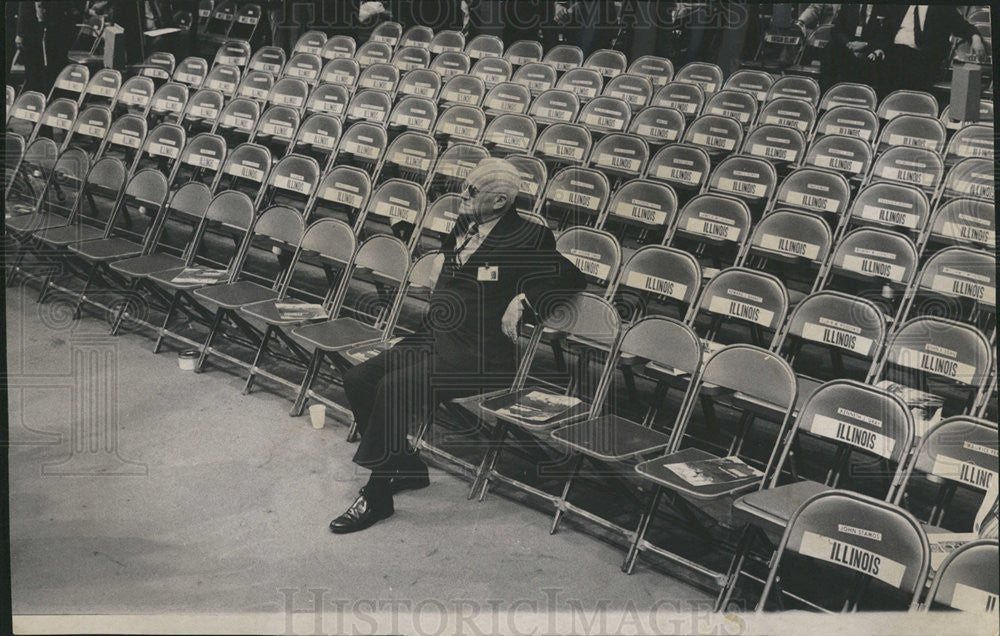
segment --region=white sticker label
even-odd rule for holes
[[[864,162],[827,155],[818,155],[815,160],[816,166],[824,167],[843,172],[854,174],[859,173],[863,168]]]
[[[935,175],[932,173],[896,167],[883,167],[881,176],[884,178],[924,186],[932,185],[935,180]]]
[[[847,270],[859,273],[868,274],[896,282],[902,281],[905,276],[905,267],[854,255],[846,255],[843,260],[843,268]]]
[[[259,131],[266,135],[285,138],[291,138],[294,133],[293,127],[288,125],[276,122],[262,122],[259,126]]]
[[[26,120],[36,123],[40,121],[41,115],[40,113],[23,108],[15,108],[13,114],[15,118]]]
[[[815,260],[819,253],[820,246],[806,242],[776,235],[764,233],[761,240],[760,246],[765,249],[811,260]]]
[[[141,140],[139,137],[121,133],[113,133],[111,139],[112,143],[117,145],[126,146],[137,150],[141,145]]]
[[[769,327],[774,319],[774,312],[761,307],[723,296],[715,296],[710,300],[708,310],[717,314],[721,314],[755,323],[765,327]]]
[[[936,145],[933,141],[929,139],[898,134],[890,134],[888,137],[888,144],[894,146],[906,146],[935,149]]]
[[[206,168],[213,171],[217,170],[221,162],[221,160],[217,158],[198,154],[190,154],[187,163],[198,166],[202,168]]]
[[[77,132],[89,136],[99,138],[103,138],[107,132],[107,129],[101,126],[89,124],[80,124],[77,129]]]
[[[832,134],[841,135],[859,138],[868,141],[872,135],[872,131],[868,129],[851,126],[839,125],[832,123],[828,123],[823,130],[823,134]]]
[[[993,593],[956,582],[950,604],[950,606],[961,611],[990,614],[998,614],[998,595]]]
[[[641,159],[633,158],[623,157],[607,153],[598,156],[596,163],[601,166],[629,172],[633,173],[637,173],[642,163]]]
[[[995,296],[996,290],[995,286],[990,286],[959,278],[938,274],[933,277],[931,288],[935,291],[971,298],[988,305],[996,305]]]
[[[460,125],[446,120],[440,127],[441,131],[449,135],[469,139],[474,139],[478,137],[479,133],[479,129],[475,127]]]
[[[236,84],[231,82],[227,82],[223,80],[215,79],[210,79],[206,84],[208,88],[219,91],[225,94],[232,93],[236,88]]]
[[[156,99],[153,104],[154,109],[159,111],[180,112],[183,110],[183,103],[166,99]]]
[[[852,446],[869,451],[883,458],[891,458],[896,441],[892,438],[855,424],[816,413],[810,428],[813,434],[831,439],[842,441]]]
[[[306,66],[293,66],[285,70],[285,75],[308,80],[314,79],[318,75],[318,71],[314,68]]]
[[[787,161],[791,162],[796,160],[798,156],[798,151],[794,149],[784,148],[762,144],[751,144],[751,154],[781,161]]]
[[[624,126],[624,120],[622,119],[612,117],[602,116],[595,113],[590,113],[584,118],[584,122],[588,124],[614,130],[621,130]]]
[[[804,531],[798,551],[804,555],[839,565],[870,576],[898,588],[907,570],[903,564],[860,547],[808,531]]]
[[[656,176],[661,179],[681,182],[693,185],[698,185],[701,181],[703,173],[699,171],[690,170],[662,165],[657,167]]]
[[[600,198],[582,193],[564,189],[556,190],[554,201],[593,210],[597,210],[600,206]]]
[[[684,284],[666,279],[645,274],[635,271],[631,271],[627,277],[625,283],[628,287],[649,291],[664,296],[680,300],[684,300],[688,287]]]
[[[174,79],[179,82],[191,85],[199,85],[202,80],[200,76],[194,74],[182,72],[176,72]]]
[[[629,218],[653,225],[662,225],[666,223],[667,216],[666,212],[653,206],[656,204],[642,202],[638,203],[634,202],[621,201],[614,209],[614,215],[622,217]]]
[[[227,166],[226,172],[237,177],[246,178],[256,182],[260,182],[263,181],[265,175],[263,170],[250,166],[232,163]]]
[[[113,87],[103,86],[98,85],[94,85],[89,88],[88,93],[105,97],[112,98],[117,94],[117,89]]]
[[[637,132],[640,136],[651,137],[668,141],[676,140],[678,131],[677,130],[664,127],[653,126],[648,124],[640,124],[637,128]]]
[[[809,209],[827,212],[836,212],[839,208],[841,203],[839,200],[810,194],[802,192],[792,191],[787,194],[786,201],[788,204],[798,206]]]
[[[571,254],[569,259],[579,270],[585,274],[601,280],[606,280],[610,272],[610,265],[600,262],[596,260],[575,254]],[[571,250],[572,253],[577,250]]]
[[[973,366],[928,352],[905,347],[901,347],[896,353],[896,363],[905,367],[926,371],[967,383],[970,383],[975,374],[976,370]]]
[[[542,152],[550,156],[561,157],[566,157],[575,160],[581,160],[584,153],[584,148],[556,142],[549,142],[542,145]]]
[[[516,131],[501,131],[497,130],[492,132],[489,140],[498,145],[522,149],[526,149],[530,146],[531,140],[527,137],[522,135]]]
[[[304,102],[304,98],[298,95],[284,94],[276,94],[273,101],[276,105],[277,104],[290,106],[294,108],[298,108],[302,106]]]
[[[967,194],[975,198],[994,200],[995,193],[994,188],[992,183],[985,184],[972,182],[963,180],[959,180],[956,185],[957,190],[962,193]]]
[[[332,136],[309,132],[302,133],[302,141],[308,144],[325,148],[332,149],[336,143],[336,138]]]
[[[964,224],[960,224],[948,221],[944,223],[942,229],[942,235],[954,238],[958,238],[985,244],[991,247],[995,247],[995,232],[987,229],[979,228]]]
[[[153,142],[148,145],[148,150],[149,154],[157,156],[165,156],[171,159],[176,159],[179,155],[179,148],[162,143]]]
[[[698,218],[689,218],[685,227],[688,232],[728,241],[737,241],[741,232],[741,228],[726,224],[706,219]]]
[[[246,131],[248,131],[252,129],[254,125],[254,119],[250,117],[244,117],[232,114],[223,115],[221,122],[223,126],[237,128]]]
[[[738,195],[743,195],[758,198],[765,196],[767,192],[767,186],[763,184],[759,184],[730,178],[719,178],[719,189],[725,191],[734,193]]]
[[[61,79],[56,84],[57,88],[78,93],[84,90],[84,83],[68,79]]]
[[[378,201],[375,207],[375,213],[386,217],[399,219],[411,223],[415,223],[417,218],[418,210],[403,206],[397,205],[387,201]]]
[[[864,205],[860,215],[864,219],[877,221],[884,224],[900,226],[908,228],[916,228],[919,221],[919,216],[915,214],[905,212],[881,207],[876,205]]]
[[[996,482],[997,472],[970,462],[962,461],[956,458],[938,454],[932,468],[932,474],[961,482],[984,491],[989,489],[990,485]]]
[[[692,139],[695,144],[728,150],[732,150],[736,144],[735,138],[720,137],[713,135],[709,135],[702,133],[694,133]]]
[[[292,178],[292,176],[279,175],[275,177],[275,186],[279,188],[296,192],[300,194],[307,195],[310,193],[312,184],[304,180]]]
[[[748,112],[736,110],[718,106],[714,106],[707,111],[712,114],[720,115],[736,119],[742,123],[746,123],[750,121],[750,115]]]
[[[353,141],[345,141],[342,145],[342,150],[350,154],[359,155],[368,159],[376,159],[379,155],[379,148],[372,146],[363,144]]]
[[[697,112],[699,105],[694,102],[688,102],[666,99],[668,100],[661,100],[660,105],[673,108],[685,114],[692,114]]]
[[[324,199],[347,205],[353,208],[357,208],[361,206],[363,199],[361,195],[345,191],[335,186],[325,188],[323,195]]]
[[[268,95],[268,89],[257,88],[245,85],[241,91],[242,96],[257,100],[266,100]]]
[[[206,119],[214,119],[218,116],[219,112],[217,109],[205,106],[194,106],[190,109],[189,113],[194,116]]]
[[[863,355],[870,355],[875,340],[856,334],[818,323],[806,322],[802,329],[802,338],[831,345]]]

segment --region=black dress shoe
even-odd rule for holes
[[[407,462],[407,467],[399,469],[397,473],[390,481],[390,490],[394,494],[407,490],[416,490],[428,487],[430,483],[427,465],[415,457]]]
[[[391,496],[378,500],[369,499],[363,488],[359,495],[349,509],[330,523],[330,530],[336,534],[346,534],[366,529],[375,523],[390,516],[394,513],[393,502]]]

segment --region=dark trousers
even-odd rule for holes
[[[345,393],[362,437],[352,461],[374,471],[386,472],[396,470],[408,450],[407,435],[411,423],[416,425],[421,419],[431,416],[435,407],[445,401],[511,386],[512,376],[504,373],[485,376],[470,373],[467,369],[445,368],[433,357],[433,345],[429,337],[409,337],[391,349],[349,370],[344,376]]]
[[[853,82],[874,85],[878,91],[878,85],[881,79],[877,64],[868,59],[868,52],[856,57],[843,43],[830,42],[823,52],[820,83],[824,90],[839,82]],[[883,91],[879,93],[880,97],[884,95]]]
[[[893,44],[886,52],[886,58],[879,66],[878,72],[879,96],[884,96],[895,90],[906,89],[922,91],[930,91],[937,77],[939,69],[939,63],[930,54],[902,45]]]

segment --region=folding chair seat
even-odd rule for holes
[[[508,435],[514,435],[525,442],[532,438],[537,444],[551,443],[550,431],[597,415],[594,402],[607,374],[607,352],[587,346],[582,343],[606,343],[613,347],[618,337],[621,322],[615,310],[607,301],[586,292],[555,301],[549,316],[540,321],[540,328],[534,329],[510,389],[488,393],[461,400],[460,404],[493,429],[485,454],[476,472],[469,497],[483,500],[492,481],[501,481],[540,496],[555,504],[557,497],[504,475],[498,469]],[[574,339],[582,345],[569,350],[575,358],[561,378],[550,378],[553,374],[539,367],[537,352],[544,332]],[[523,401],[539,397],[568,406],[554,415],[546,417],[547,413],[524,417]]]
[[[990,160],[977,157],[971,157],[963,160],[954,165],[946,174],[938,198],[937,205],[959,197],[966,197],[991,202],[995,200],[994,174]]]
[[[917,256],[916,249],[911,239],[901,234],[884,229],[872,227],[859,227],[847,233],[836,241],[833,252],[828,262],[817,289],[833,289],[864,297],[875,303],[888,319],[895,316],[906,292],[910,287],[917,271]]]
[[[272,165],[272,157],[270,151],[262,145],[251,143],[244,143],[234,148],[225,159],[212,185],[212,191],[217,194],[229,190],[236,190],[248,196],[250,200],[255,202],[260,194]]]
[[[35,141],[25,149],[24,154],[12,177],[12,183],[4,201],[5,236],[17,240],[32,231],[66,224],[71,220],[79,194],[83,187],[92,163],[89,157],[81,149],[71,148],[60,153],[52,141],[44,138]]]
[[[486,93],[485,84],[480,79],[467,74],[450,76],[443,87],[439,99],[440,106],[453,105],[460,105],[478,107],[482,102]]]
[[[314,385],[324,362],[330,360],[339,380],[348,368],[363,361],[349,354],[361,347],[379,345],[388,348],[395,324],[397,307],[403,298],[411,271],[409,252],[400,240],[390,236],[377,235],[363,242],[356,252],[346,275],[348,283],[338,305],[330,307],[330,318],[325,321],[296,327],[291,331],[297,342],[312,350],[311,359],[297,392],[290,414],[295,417],[301,414],[309,396],[343,411],[341,406],[319,394]]]
[[[536,141],[538,133],[535,121],[525,115],[508,113],[500,115],[488,124],[482,138],[482,142],[492,156],[505,156],[510,154],[529,153]]]
[[[557,123],[549,126],[540,133],[535,144],[533,155],[542,160],[546,165],[550,174],[565,166],[581,166],[585,164],[593,145],[591,131],[579,124]]]
[[[158,125],[150,130],[140,148],[138,156],[131,171],[135,172],[145,169],[156,169],[167,175],[172,173],[180,154],[186,143],[187,136],[185,130],[177,124],[165,123]]]
[[[388,45],[390,48],[394,47],[398,44],[403,33],[403,28],[400,23],[391,21],[384,21],[375,26],[369,38],[369,42]]]
[[[750,131],[744,141],[742,153],[765,160],[771,163],[781,177],[785,176],[800,162],[806,151],[806,141],[802,134],[796,129],[769,124],[765,124]]]
[[[774,423],[780,432],[786,429],[796,390],[794,374],[785,362],[768,351],[750,345],[738,344],[722,349],[704,362],[692,380],[665,454],[657,458],[639,463],[634,467],[640,479],[654,488],[648,506],[644,509],[622,566],[623,572],[632,573],[640,551],[654,552],[701,573],[721,579],[721,573],[690,557],[690,551],[677,551],[683,546],[675,541],[668,547],[661,547],[646,538],[648,528],[666,494],[673,510],[683,514],[684,530],[707,538],[708,532],[703,521],[707,515],[712,525],[727,525],[727,520],[712,513],[714,501],[721,504],[745,492],[758,488],[764,476],[760,469],[770,464],[782,436],[774,437]],[[734,411],[739,414],[739,426],[717,430],[711,441],[698,443],[689,431],[696,401],[700,401],[710,422],[715,420],[712,396],[727,395],[726,412]],[[699,479],[698,462],[720,463],[727,459],[738,468],[713,478]],[[714,552],[721,546],[715,541],[703,539],[701,543],[707,542]],[[757,420],[766,420],[770,426],[759,425]]]
[[[446,193],[460,193],[464,187],[465,179],[478,163],[489,156],[488,151],[481,145],[476,145],[465,143],[456,143],[441,152],[427,180],[428,197],[433,200]]]
[[[372,89],[384,92],[391,97],[395,92],[400,79],[400,69],[390,64],[380,64],[371,65],[362,70],[358,78],[357,91],[360,92],[367,89]]]
[[[389,179],[400,179],[422,185],[426,183],[437,160],[438,154],[438,147],[436,141],[428,134],[416,131],[406,131],[396,137],[387,148],[381,163],[376,172],[375,186]]]
[[[327,41],[328,37],[324,32],[316,30],[310,30],[303,34],[297,39],[292,51],[293,55],[300,53],[307,53],[320,56]]]
[[[739,198],[746,203],[754,219],[760,218],[777,187],[777,175],[773,165],[766,160],[742,155],[732,155],[720,162],[711,173],[706,191],[721,193]]]
[[[842,105],[834,107],[823,113],[819,120],[814,133],[817,139],[825,135],[840,135],[859,138],[870,145],[876,138],[879,131],[879,120],[874,111],[866,108]]]
[[[524,85],[531,91],[532,95],[536,97],[550,90],[555,88],[557,79],[557,72],[555,68],[549,64],[537,62],[532,62],[522,66],[512,75],[512,81]]]
[[[511,82],[504,82],[493,86],[483,100],[483,107],[487,116],[492,118],[507,114],[522,115],[526,114],[532,101],[531,91],[522,85]]]
[[[789,97],[779,97],[765,102],[757,118],[757,125],[770,124],[794,128],[804,135],[810,136],[817,119],[815,108],[807,101]]]
[[[57,99],[64,98],[68,99],[75,103],[79,104],[83,97],[90,78],[90,71],[86,66],[79,64],[68,64],[59,73],[47,97],[47,101],[50,103]]]
[[[581,68],[577,68],[567,71],[558,78],[555,88],[569,91],[575,94],[579,99],[582,105],[589,101],[598,97],[603,89],[603,78],[597,71]]]
[[[771,210],[787,209],[809,211],[822,217],[832,229],[837,227],[843,214],[848,210],[852,196],[849,184],[843,176],[835,172],[809,167],[797,169],[781,180],[771,205]]]
[[[628,73],[645,77],[650,81],[655,91],[656,90],[673,80],[674,72],[673,64],[668,58],[647,55],[638,58],[631,63],[627,71]]]
[[[602,218],[598,223],[598,229],[613,231],[623,245],[628,242],[638,246],[662,243],[667,231],[673,223],[677,210],[677,197],[671,186],[646,179],[632,179],[626,181],[613,191],[611,199]]]
[[[681,208],[674,226],[669,233],[666,244],[689,252],[699,260],[706,278],[713,276],[721,269],[735,264],[747,239],[751,222],[750,211],[743,200],[723,195],[706,193],[693,197]]]
[[[946,129],[953,132],[977,123],[982,123],[989,126],[993,119],[993,102],[986,100],[981,100],[978,118],[978,122],[970,122],[955,120],[951,115],[950,104],[945,105],[938,119],[945,125]]]
[[[840,106],[845,106],[874,111],[878,103],[878,99],[874,89],[867,85],[849,82],[841,82],[826,90],[823,94],[818,106],[819,112],[824,113]]]
[[[531,102],[528,113],[540,126],[563,122],[575,122],[580,109],[579,98],[572,92],[560,89],[550,89],[540,94]]]
[[[775,81],[774,76],[767,72],[758,70],[742,69],[735,72],[727,78],[723,86],[723,90],[736,90],[745,92],[751,94],[759,104],[765,102],[767,98],[769,90]]]
[[[616,76],[608,81],[602,94],[609,97],[620,99],[628,103],[634,113],[646,107],[653,98],[653,86],[648,78],[630,73]]]
[[[941,155],[930,150],[905,146],[897,146],[887,150],[875,159],[868,179],[868,183],[892,183],[903,184],[918,188],[931,198],[937,194],[944,178],[945,168]]]
[[[445,52],[464,52],[466,43],[465,36],[461,31],[453,30],[443,30],[434,34],[427,47],[432,55],[438,55]]]
[[[347,90],[343,86],[332,84],[320,84],[310,94],[304,106],[306,116],[319,115],[340,119],[346,110],[350,98]]]
[[[471,61],[468,55],[462,52],[446,51],[435,56],[432,60],[429,69],[435,71],[445,80],[457,75],[464,75],[468,74],[471,68]]]
[[[90,106],[81,111],[78,115],[69,131],[63,144],[63,148],[78,147],[82,149],[92,157],[96,156],[107,135],[111,125],[112,116],[110,110],[104,106]]]
[[[504,51],[504,44],[501,38],[493,35],[476,35],[467,45],[464,52],[473,60],[489,58],[502,58]]]
[[[628,61],[626,55],[620,51],[609,49],[601,49],[595,51],[589,55],[583,65],[583,68],[596,71],[607,79],[611,79],[626,72],[628,65]]]
[[[944,153],[945,165],[950,167],[963,159],[970,157],[989,158],[994,156],[993,127],[985,124],[970,124],[957,131],[951,138]]]
[[[4,132],[4,139],[3,184],[5,201],[15,178],[17,172],[25,153],[26,145],[25,139],[21,136],[15,133],[9,132]]]
[[[367,209],[358,233],[359,238],[366,239],[378,234],[397,236],[407,244],[408,250],[412,253],[426,208],[426,194],[421,185],[400,179],[391,179],[376,187],[369,200]]]
[[[938,251],[926,261],[917,276],[912,290],[900,308],[895,324],[901,324],[910,318],[925,315],[947,318],[976,326],[991,339],[996,329],[996,261],[992,253],[963,247],[953,246]]]
[[[208,20],[205,29],[204,34],[209,41],[222,41],[228,33],[236,17],[236,7],[234,2],[224,0],[216,5],[211,11],[211,15]]]
[[[459,142],[478,143],[486,127],[486,117],[482,109],[476,106],[469,106],[456,104],[447,107],[441,112],[435,125],[433,135],[442,144],[446,146]]]
[[[607,299],[611,287],[617,277],[622,260],[622,251],[617,239],[611,233],[590,227],[570,226],[560,233],[556,240],[556,249],[583,273],[587,282],[586,291]],[[608,351],[613,342],[598,341],[594,346],[602,346]]]
[[[281,77],[290,77],[300,79],[312,86],[318,83],[320,74],[324,65],[318,54],[303,52],[299,52],[292,55],[283,68]]]
[[[358,63],[362,70],[374,64],[391,64],[392,58],[392,47],[386,43],[370,39],[358,48],[355,54],[354,58]]]
[[[201,354],[195,368],[195,372],[201,372],[209,355],[222,355],[215,345],[216,339],[227,336],[231,339],[256,351],[264,337],[239,314],[240,306],[278,299],[280,286],[289,274],[291,265],[305,230],[303,216],[296,211],[282,206],[272,206],[261,213],[254,222],[243,250],[233,268],[233,272],[228,282],[204,286],[193,290],[193,297],[213,319],[207,338],[201,346]],[[250,339],[237,339],[226,333],[226,320]],[[250,365],[235,357],[227,355],[225,359],[245,367]],[[214,311],[208,310],[206,306],[214,306]],[[251,268],[250,258],[256,259]]]
[[[684,322],[688,322],[701,288],[702,274],[698,261],[690,254],[681,250],[660,245],[644,245],[629,256],[622,267],[618,277],[608,293],[625,322],[632,323],[644,316],[665,316],[672,315]],[[656,373],[656,369],[647,367],[644,371]],[[698,360],[702,348],[699,342]]]
[[[336,35],[327,39],[320,54],[324,60],[343,59],[353,59],[357,49],[356,41],[353,37],[345,35]]]
[[[612,181],[612,187],[616,188],[621,184],[637,175],[645,173],[650,154],[649,146],[644,139],[635,135],[615,133],[605,136],[595,143],[591,151],[588,161],[588,166],[603,171]]]
[[[267,100],[275,81],[274,76],[270,73],[263,71],[248,70],[244,75],[237,89],[237,97],[248,99],[258,102],[258,104],[264,104]]]
[[[217,64],[211,68],[205,79],[204,84],[205,88],[220,92],[226,100],[230,100],[235,97],[241,81],[241,73],[239,68],[233,65]]]
[[[172,76],[172,81],[186,86],[192,91],[200,89],[208,73],[208,62],[203,58],[191,56],[184,59],[176,68]]]
[[[321,171],[333,161],[336,155],[336,150],[341,138],[342,128],[340,120],[330,115],[317,113],[308,116],[298,129],[294,138],[291,150],[296,153],[302,154],[315,160],[321,168]]]
[[[944,607],[969,612],[990,612],[995,607],[998,593],[997,577],[995,573],[1000,565],[998,543],[996,539],[981,539],[961,546],[948,556],[942,564],[932,582],[923,605],[923,610],[928,611]]]
[[[260,210],[277,205],[295,210],[305,217],[310,207],[321,177],[321,169],[315,159],[298,154],[288,154],[279,159],[267,177],[260,199],[255,202]]]
[[[189,98],[189,91],[187,87],[181,84],[173,82],[166,82],[152,96],[146,115],[151,126],[157,125],[161,123],[168,123],[179,124],[182,114]]]
[[[993,204],[987,201],[968,198],[957,198],[936,207],[931,216],[921,247],[922,255],[933,254],[940,246],[958,245],[992,251],[996,245],[996,221]]]
[[[264,106],[285,106],[301,112],[304,107],[307,98],[309,94],[309,87],[307,83],[301,79],[289,77],[282,77],[276,81],[269,92]]]
[[[803,162],[804,165],[832,170],[839,173],[849,180],[858,183],[866,177],[873,158],[871,146],[862,139],[840,135],[828,135],[818,139],[810,145]]]
[[[506,159],[517,168],[521,177],[519,192],[515,200],[515,209],[523,216],[528,216],[533,213],[540,193],[544,192],[548,181],[548,175],[546,167],[542,160],[536,157],[524,155],[510,155]]]
[[[938,116],[939,107],[935,98],[929,93],[920,91],[902,90],[897,90],[884,97],[878,106],[877,113],[880,119],[886,121],[891,120],[900,115],[921,115],[934,118]]]
[[[738,121],[732,118],[715,115],[702,115],[694,120],[687,128],[684,135],[683,141],[706,150],[714,165],[732,153],[737,152],[742,143],[744,134],[742,127]]]
[[[212,16],[212,11],[215,5],[214,0],[199,0],[197,11],[197,19],[195,25],[191,28],[194,28],[197,35],[201,36],[205,34],[208,23]]]
[[[106,136],[97,153],[97,157],[109,156],[121,159],[130,173],[138,159],[142,145],[148,133],[146,121],[142,118],[134,115],[123,115],[113,121]]]
[[[149,55],[139,67],[141,76],[150,78],[155,84],[159,85],[164,82],[169,81],[174,72],[176,65],[176,61],[174,55],[168,52],[154,52]]]
[[[347,128],[341,139],[334,165],[354,165],[373,173],[380,164],[388,144],[387,134],[384,128],[376,124],[365,122],[359,122]]]
[[[321,71],[319,77],[320,85],[330,84],[339,86],[351,93],[354,91],[361,73],[360,67],[355,60],[348,58],[335,58],[326,63]]]
[[[227,143],[221,136],[208,133],[201,133],[190,139],[183,148],[170,176],[171,189],[175,190],[187,183],[193,181],[209,186],[215,181],[223,162],[227,155]]]
[[[264,146],[270,151],[273,158],[279,157],[290,151],[295,135],[300,123],[300,115],[298,110],[287,106],[274,105],[269,107],[260,117],[249,142]]]
[[[405,130],[417,132],[430,133],[437,118],[437,108],[436,103],[428,99],[417,97],[406,97],[399,101],[392,110],[387,121],[388,130],[392,133],[397,134]]]
[[[553,47],[548,50],[542,60],[542,63],[550,66],[561,74],[582,66],[584,61],[584,55],[582,49],[576,46],[562,44]]]
[[[213,66],[220,65],[231,65],[243,71],[250,61],[252,54],[252,50],[249,42],[242,40],[229,39],[222,43],[217,50],[213,62]]]
[[[632,114],[631,107],[623,100],[615,98],[602,96],[593,99],[585,103],[578,116],[577,121],[585,126],[596,136],[623,132],[627,130]]]
[[[682,137],[686,124],[686,120],[681,112],[673,108],[657,106],[647,106],[636,113],[631,120],[628,131],[641,137],[652,146],[659,147],[666,143],[674,142]]]
[[[785,285],[789,293],[790,305],[794,306],[813,290],[822,273],[824,264],[832,246],[832,231],[823,218],[810,212],[780,209],[768,214],[753,226],[743,254],[739,260],[739,265],[775,274]]]
[[[815,495],[793,513],[772,560],[762,594],[757,604],[758,613],[767,609],[772,595],[780,597],[780,607],[787,607],[784,598],[794,598],[798,605],[825,611],[835,606],[846,612],[856,611],[859,607],[893,607],[899,610],[914,610],[922,593],[930,559],[930,550],[926,536],[913,516],[896,506],[865,496],[845,491],[830,491]],[[791,586],[809,589],[811,593],[786,591]],[[819,595],[814,584],[818,579],[826,582]]]
[[[758,104],[756,98],[751,94],[736,90],[723,89],[713,94],[702,109],[703,113],[729,117],[738,120],[744,128],[748,128],[756,117]]]
[[[259,71],[268,73],[275,77],[280,77],[287,60],[287,54],[281,47],[273,46],[264,46],[255,51],[248,64],[248,71]]]
[[[76,24],[77,34],[67,53],[67,57],[70,61],[90,66],[96,66],[103,62],[102,48],[104,35],[104,17],[91,16],[83,19],[81,23]]]
[[[900,115],[889,121],[881,130],[876,147],[876,153],[880,154],[893,147],[904,146],[929,150],[939,153],[943,152],[945,147],[946,131],[943,125],[938,119],[929,117],[912,115]]]
[[[504,55],[504,59],[508,60],[514,67],[519,67],[533,63],[537,63],[541,61],[544,53],[541,43],[536,40],[519,40],[507,46]]]
[[[783,76],[775,81],[768,91],[765,103],[776,99],[787,98],[797,99],[807,102],[815,109],[819,104],[822,92],[817,81],[809,77]]]
[[[710,157],[702,148],[687,144],[672,143],[664,146],[653,156],[648,165],[645,177],[651,179],[668,183],[678,195],[678,204],[682,206],[695,195],[699,194],[707,183],[711,167]]]
[[[221,92],[209,89],[202,89],[193,94],[188,101],[181,116],[180,124],[191,134],[196,134],[200,132],[210,132],[215,129],[225,102],[225,97]]]
[[[549,179],[543,194],[539,200],[537,211],[552,227],[563,228],[578,225],[594,227],[600,218],[610,197],[610,187],[607,177],[601,172],[591,169],[570,166],[560,170]]]
[[[677,71],[673,79],[676,82],[698,85],[708,97],[721,88],[723,84],[723,74],[721,68],[714,64],[703,62],[690,62]]]
[[[40,93],[35,91],[24,91],[8,110],[5,131],[10,133],[17,134],[26,140],[32,140],[34,132],[41,120],[43,114],[46,110],[46,97]]]
[[[86,88],[80,98],[80,109],[95,105],[111,107],[122,85],[121,71],[105,68],[98,71],[90,78]]]
[[[30,138],[29,143],[39,138],[49,138],[56,142],[58,146],[63,147],[70,136],[71,130],[78,115],[78,110],[75,102],[65,98],[61,98],[54,101],[50,101],[41,116]]]
[[[356,234],[363,217],[372,189],[371,179],[366,172],[356,167],[343,165],[334,167],[325,173],[319,185],[307,217],[308,222],[324,218],[335,218],[348,223]]]
[[[471,75],[482,79],[487,89],[491,89],[499,84],[510,81],[513,73],[512,63],[500,57],[485,57],[476,61],[469,72]]]
[[[419,68],[408,71],[400,80],[397,90],[397,97],[405,97],[409,96],[422,98],[437,102],[442,86],[442,80],[440,75],[435,71],[429,69]]]
[[[915,239],[921,235],[929,218],[931,209],[927,198],[919,189],[903,184],[887,182],[880,182],[869,185],[856,195],[847,215],[843,216],[837,235],[839,237],[852,227],[867,225],[890,229]]]

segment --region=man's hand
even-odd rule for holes
[[[501,325],[503,333],[511,340],[516,342],[518,337],[518,325],[523,315],[524,309],[522,301],[522,295],[518,295],[512,299],[505,311],[503,316]]]
[[[868,46],[868,42],[858,41],[847,42],[846,47],[853,53],[858,53]]]
[[[981,36],[977,34],[972,37],[971,44],[971,52],[976,56],[980,58],[986,57],[987,51],[983,40]]]
[[[885,57],[885,53],[880,49],[878,49],[869,54],[868,59],[874,61],[882,61]]]
[[[555,21],[559,24],[566,24],[569,20],[571,16],[571,11],[564,2],[557,2],[555,7],[554,16]]]
[[[386,12],[386,9],[382,2],[376,1],[367,1],[362,3],[359,9],[359,17],[360,21],[365,22],[367,21],[372,17],[380,14]]]
[[[15,39],[15,47],[19,49],[22,49],[24,45],[22,36],[16,34]]]

